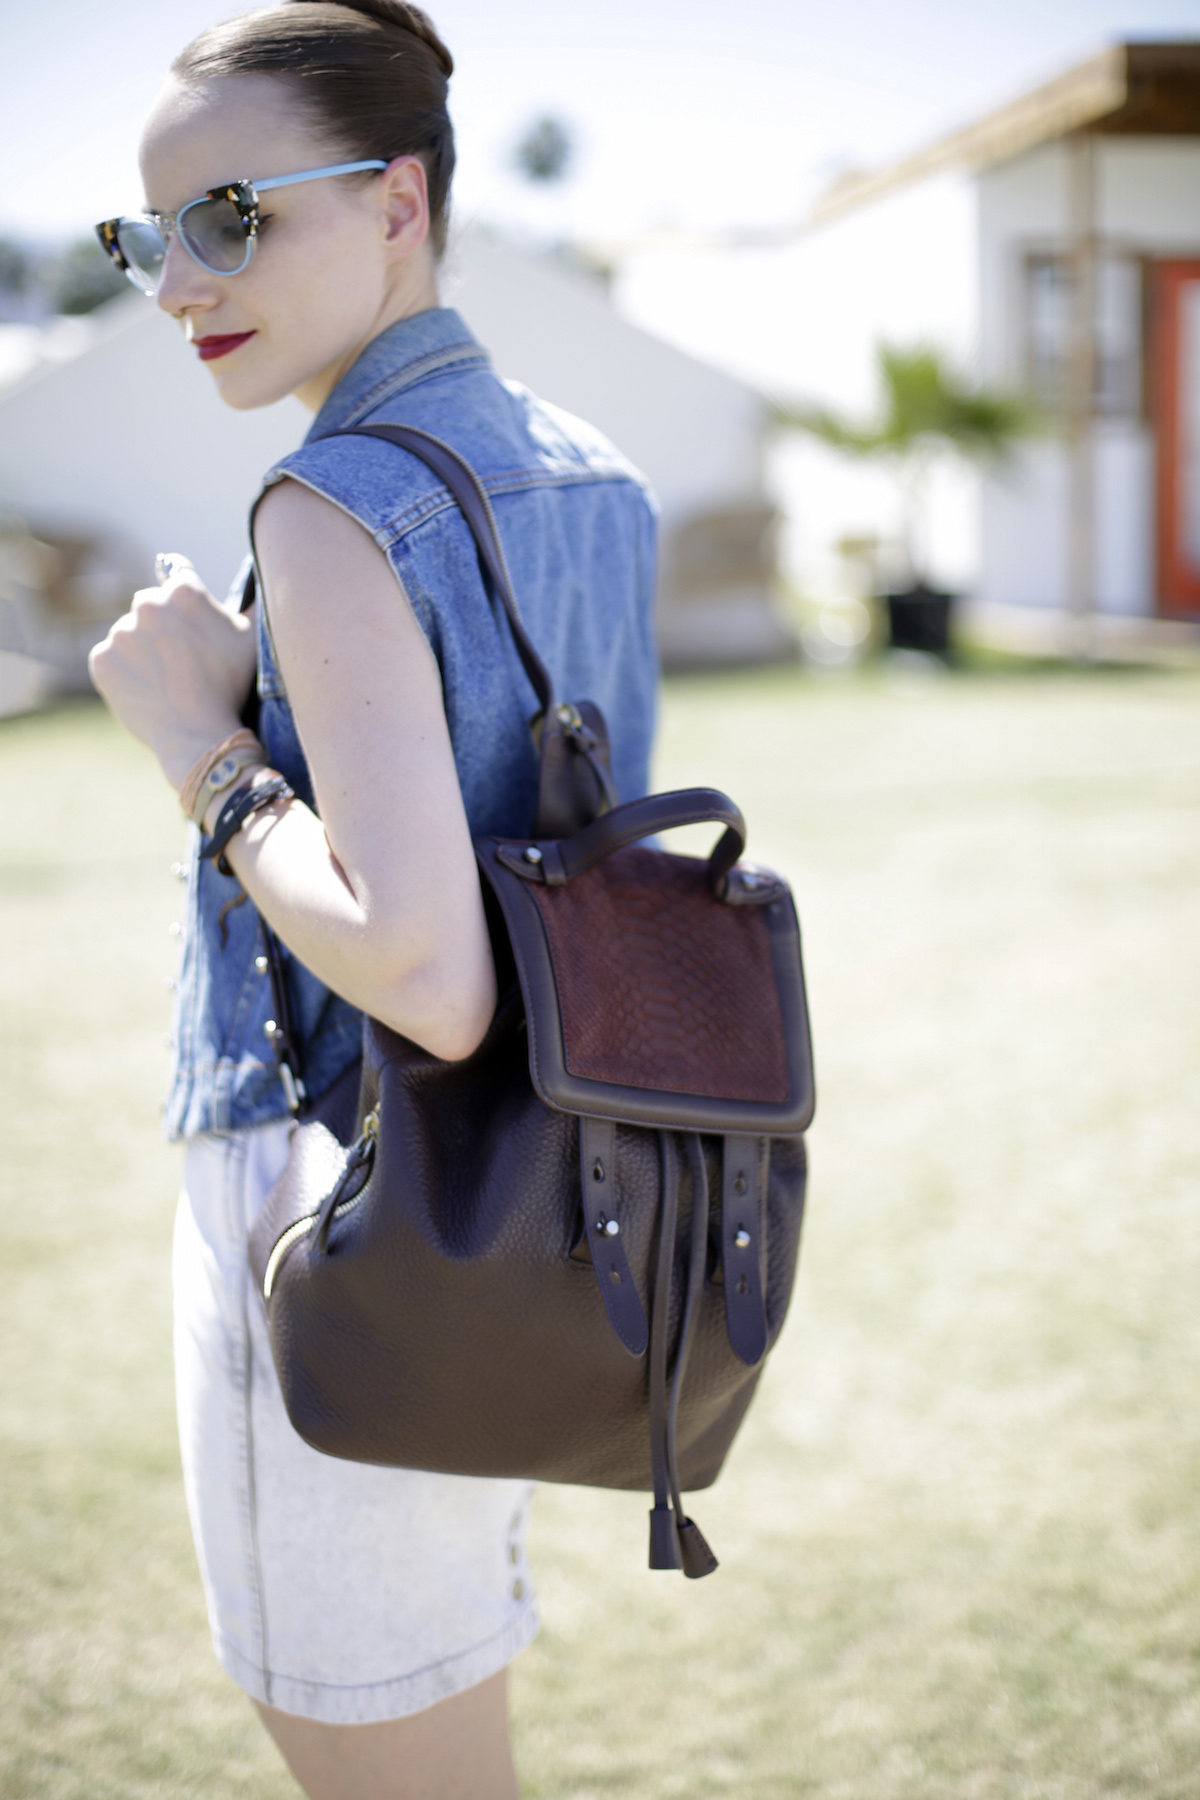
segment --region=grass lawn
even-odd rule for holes
[[[544,1488],[532,1535],[545,1629],[516,1667],[514,1697],[524,1789],[533,1800],[726,1795],[824,1800],[1195,1800],[1200,1787],[1200,1121],[1192,1090],[1200,1047],[1200,676],[1106,672],[814,679],[792,671],[674,682],[666,693],[657,784],[725,786],[751,820],[751,853],[789,873],[805,933],[820,1096],[809,1217],[794,1312],[725,1476],[694,1508],[723,1565],[702,1584],[645,1571],[645,1498]],[[167,870],[182,841],[176,805],[147,757],[94,705],[0,723],[4,1202],[0,1217],[0,1793],[8,1800],[93,1800],[295,1794],[243,1699],[212,1660],[185,1516],[173,1432],[167,1263],[179,1153],[157,1135],[179,887]]]

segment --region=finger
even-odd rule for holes
[[[160,586],[167,582],[176,574],[182,570],[194,571],[194,566],[189,558],[182,553],[174,552],[165,552],[156,554],[154,568],[156,580]]]

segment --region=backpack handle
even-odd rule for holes
[[[504,866],[529,882],[557,887],[591,869],[614,852],[644,838],[679,826],[710,822],[722,823],[726,827],[708,859],[707,884],[715,899],[741,902],[773,899],[774,879],[744,875],[735,898],[728,876],[745,849],[747,834],[743,815],[734,802],[718,790],[699,788],[655,794],[619,805],[569,837],[498,845],[495,853]],[[754,889],[761,878],[764,890],[759,896]],[[749,893],[740,892],[748,881]]]

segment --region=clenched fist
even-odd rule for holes
[[[129,611],[114,624],[104,641],[90,653],[89,670],[94,686],[127,729],[155,751],[171,784],[178,790],[198,757],[235,731],[256,670],[256,638],[251,615],[239,615],[220,605],[189,565],[174,558],[174,571],[161,587],[138,590]]]

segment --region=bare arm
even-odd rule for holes
[[[257,511],[256,544],[277,655],[312,776],[321,819],[295,803],[279,818],[251,822],[226,855],[248,891],[297,956],[336,991],[440,1056],[465,1056],[479,1043],[495,1008],[495,979],[476,865],[456,774],[436,662],[382,553],[360,526],[327,500],[288,480],[269,492]]]
[[[290,480],[271,490],[257,509],[256,543],[276,652],[313,780],[320,818],[297,801],[256,815],[228,847],[226,858],[259,909],[298,958],[334,990],[440,1057],[467,1056],[481,1040],[495,1007],[495,978],[477,872],[449,740],[437,665],[382,553],[363,529],[331,503]],[[170,779],[179,787],[192,761],[236,726],[238,710],[227,679],[213,679],[207,665],[246,656],[237,626],[196,583],[184,579],[162,601],[145,595],[92,660],[95,683],[126,723],[156,749]],[[196,680],[169,684],[177,704],[158,715],[144,696],[156,686],[138,666],[149,656],[190,664]]]

